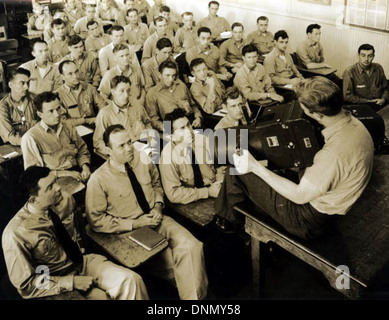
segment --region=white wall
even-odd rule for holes
[[[291,51],[295,51],[297,43],[307,38],[305,32],[307,25],[318,22],[322,27],[322,34],[321,41],[324,47],[325,60],[338,70],[337,74],[341,76],[345,68],[354,63],[357,58],[357,49],[361,43],[371,43],[376,49],[375,62],[382,64],[386,72],[387,77],[389,77],[389,33],[382,32],[343,25],[344,0],[332,0],[331,5],[312,4],[294,0],[219,0],[221,6],[218,15],[226,17],[229,22],[242,22],[246,29],[246,35],[256,29],[256,20],[259,15],[266,15],[270,18],[269,31],[274,32],[284,28],[289,34]],[[186,11],[192,11],[195,16],[195,20],[199,20],[208,14],[207,4],[210,0],[166,0],[166,4],[179,13]]]

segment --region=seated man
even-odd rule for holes
[[[117,4],[116,4],[115,0],[101,0],[98,5],[97,8],[97,17],[104,21],[106,23],[111,23],[113,24],[117,22],[119,11]]]
[[[193,12],[184,12],[182,15],[183,26],[178,29],[175,36],[174,43],[174,52],[181,53],[185,52],[192,47],[196,45],[197,36],[196,31],[195,22],[193,18]]]
[[[66,26],[66,31],[65,31],[68,36],[70,36],[74,35],[74,31],[73,28],[69,22],[67,15],[65,11],[61,9],[57,9],[54,14],[53,16],[53,20],[60,19],[65,22]],[[49,41],[54,35],[51,28],[51,23],[49,23],[45,26],[44,35],[44,39],[45,41]]]
[[[144,77],[145,83],[145,90],[148,91],[152,87],[156,85],[160,80],[161,74],[160,76],[159,67],[161,63],[171,58],[173,51],[173,46],[171,41],[167,38],[162,38],[157,41],[156,46],[156,51],[155,56],[150,59],[146,60],[142,65],[142,69]]]
[[[38,167],[29,167],[22,175],[22,185],[27,191],[29,198],[27,202],[12,219],[5,228],[2,238],[2,246],[10,280],[24,299],[46,297],[76,290],[80,291],[88,299],[119,299],[123,300],[148,299],[148,293],[142,278],[137,274],[129,269],[117,265],[109,261],[104,256],[95,254],[82,255],[80,244],[80,234],[76,227],[74,216],[75,204],[73,197],[63,192],[57,183],[55,174],[45,167]],[[45,266],[49,273],[47,277],[43,276],[37,266]]]
[[[160,65],[159,70],[161,74],[161,80],[157,85],[149,89],[146,95],[146,108],[151,120],[152,127],[162,133],[164,129],[162,121],[165,119],[165,115],[177,108],[184,110],[193,127],[197,128],[201,127],[202,121],[202,117],[200,111],[194,102],[188,89],[184,83],[181,80],[177,79],[177,66],[173,61],[167,60]]]
[[[186,59],[189,65],[193,59],[198,58],[203,58],[207,65],[212,71],[216,73],[219,79],[223,80],[228,81],[232,76],[226,69],[220,65],[220,53],[219,49],[215,45],[211,43],[211,30],[206,27],[202,27],[197,30],[198,39],[197,40],[197,45],[189,49],[186,54]]]
[[[343,74],[343,95],[345,102],[359,104],[368,104],[373,107],[373,109],[378,110],[389,104],[389,91],[388,82],[383,69],[381,65],[373,62],[375,51],[374,47],[369,44],[362,44],[358,50],[358,62],[345,70]]]
[[[247,150],[243,150],[243,155],[234,154],[234,163],[237,170],[241,175],[226,175],[225,182],[216,203],[216,213],[223,219],[218,219],[219,226],[227,228],[226,221],[239,226],[243,221],[243,217],[234,213],[233,206],[248,197],[259,209],[283,226],[288,232],[299,237],[306,239],[318,236],[325,232],[334,215],[345,215],[362,193],[367,185],[372,173],[374,148],[373,142],[369,133],[362,123],[348,112],[342,109],[342,94],[340,89],[331,81],[323,77],[313,77],[297,85],[296,92],[301,106],[307,116],[315,120],[325,127],[322,133],[325,140],[324,146],[314,157],[313,165],[307,168],[298,184],[280,176],[271,171],[255,160]]]
[[[194,99],[204,112],[208,114],[212,114],[222,108],[222,102],[224,91],[224,86],[221,82],[216,76],[213,71],[209,70],[203,58],[196,58],[190,63],[190,68],[195,79],[190,88],[192,94]]]
[[[49,54],[49,60],[53,63],[57,63],[61,61],[63,57],[69,54],[69,50],[68,45],[69,37],[67,33],[66,24],[62,19],[57,19],[52,21],[51,26],[52,31],[54,36],[49,40],[47,42]]]
[[[43,6],[39,3],[34,1],[33,6],[33,13],[28,20],[27,27],[27,31],[28,35],[33,36],[42,36],[44,32],[45,26],[50,23],[52,19],[51,16],[46,15],[44,11]]]
[[[130,50],[128,46],[124,44],[116,44],[113,50],[113,53],[116,57],[117,65],[107,72],[105,74],[102,80],[98,89],[104,99],[109,100],[109,96],[111,92],[111,83],[112,79],[116,76],[123,75],[129,78],[131,86],[130,93],[130,101],[136,101],[142,105],[144,105],[145,97],[144,83],[144,79],[143,75],[139,66],[132,66],[132,58],[130,54]]]
[[[176,109],[165,116],[165,121],[171,121],[172,133],[170,142],[166,144],[162,151],[160,162],[160,169],[163,186],[167,197],[172,203],[178,203],[187,204],[201,199],[214,198],[218,196],[223,178],[223,173],[221,170],[217,171],[213,165],[213,160],[210,154],[206,136],[200,134],[195,135],[192,127],[183,109]]]
[[[212,39],[215,39],[219,37],[221,32],[229,31],[231,30],[228,22],[224,17],[220,17],[217,15],[220,5],[217,1],[211,1],[208,3],[208,7],[209,15],[198,22],[198,28],[205,27],[209,28],[212,32]]]
[[[110,37],[112,42],[99,50],[99,62],[102,76],[106,74],[105,73],[117,65],[116,57],[113,53],[114,46],[120,44],[126,44],[124,36],[124,28],[117,25],[113,25],[109,30]],[[139,62],[135,53],[130,49],[131,60],[133,65],[140,67]]]
[[[29,71],[31,75],[29,83],[29,90],[31,93],[38,94],[47,91],[54,91],[63,83],[58,70],[58,67],[49,61],[48,54],[48,47],[46,42],[41,40],[37,40],[33,45],[32,50],[32,54],[35,59],[25,63],[19,67]]]
[[[276,86],[276,91],[284,97],[286,102],[289,102],[296,99],[296,96],[292,90],[284,89],[281,87],[287,85],[295,86],[304,79],[300,72],[297,69],[290,54],[286,51],[288,46],[289,38],[288,34],[283,30],[275,32],[274,41],[275,45],[272,51],[267,56],[264,61],[264,65],[266,72],[270,77],[273,85]]]
[[[238,22],[233,23],[231,28],[232,30],[232,38],[225,41],[220,45],[220,65],[227,68],[232,71],[235,75],[239,68],[243,65],[242,50],[244,43],[243,38],[244,30],[244,26]]]
[[[75,179],[84,181],[88,180],[90,173],[89,165],[90,163],[90,155],[86,144],[78,134],[75,128],[65,123],[61,123],[63,112],[58,95],[50,92],[43,92],[37,96],[35,103],[37,113],[41,120],[22,137],[21,146],[25,169],[31,166],[38,166],[47,167],[54,172],[56,177],[64,177],[69,176]]]
[[[87,23],[88,35],[85,41],[85,49],[86,51],[91,53],[97,58],[98,58],[100,49],[110,44],[111,40],[110,36],[102,31],[100,27],[102,25],[97,22],[98,21],[93,20],[88,22]]]
[[[174,38],[175,35],[179,27],[178,26],[175,22],[170,19],[170,8],[167,6],[163,5],[162,7],[161,5],[159,12],[159,16],[161,16],[165,18],[167,22],[166,31],[166,35],[170,37]],[[153,21],[150,25],[149,28],[150,34],[152,34],[155,32],[156,28]]]
[[[79,36],[75,35],[69,38],[68,47],[70,51],[70,54],[65,56],[61,61],[69,60],[75,63],[79,71],[79,76],[80,80],[84,81],[92,85],[97,88],[100,82],[101,78],[100,70],[98,61],[96,57],[91,53],[86,52],[84,46],[83,40]]]
[[[123,0],[123,8],[118,11],[116,23],[119,25],[123,26],[124,29],[128,24],[129,22],[127,18],[127,14],[129,10],[135,9],[134,2],[134,0]],[[139,18],[138,23],[140,20]]]
[[[245,44],[253,44],[257,48],[259,55],[259,62],[262,63],[264,59],[263,55],[267,54],[272,50],[274,46],[273,35],[271,32],[267,31],[269,22],[269,19],[265,16],[260,16],[257,20],[257,30],[250,33],[245,40]]]
[[[149,35],[149,31],[147,25],[141,22],[140,21],[137,9],[133,8],[128,10],[127,13],[128,24],[124,28],[124,37],[129,45],[131,50],[135,52],[142,50],[145,42]]]
[[[16,146],[20,145],[22,136],[32,127],[37,123],[38,119],[34,102],[34,95],[30,94],[28,91],[30,76],[30,71],[20,68],[19,68],[11,73],[8,84],[11,91],[0,102],[0,136],[4,143],[9,143]]]
[[[76,0],[67,0],[65,6],[64,10],[66,13],[71,26],[74,27],[76,22],[77,21],[82,17],[85,15],[84,8],[83,10],[82,3]]]
[[[130,100],[130,90],[131,82],[126,76],[120,75],[114,77],[111,82],[111,100],[107,106],[99,112],[96,121],[96,127],[93,138],[93,143],[94,147],[99,154],[103,156],[109,156],[109,151],[103,140],[103,135],[106,128],[111,125],[116,124],[121,124],[129,134],[133,141],[144,140],[147,136],[147,132],[144,130],[151,129],[150,119],[143,106],[137,100]]]
[[[147,20],[149,25],[153,22],[155,18],[159,16],[160,9],[164,4],[163,5],[163,0],[154,0],[154,5],[149,8],[147,15]]]
[[[74,26],[74,32],[78,35],[83,39],[87,38],[89,34],[89,31],[87,26],[88,22],[95,21],[97,22],[100,28],[101,33],[103,33],[104,32],[103,27],[102,20],[97,18],[96,15],[96,5],[94,4],[86,4],[85,7],[85,16],[82,17],[78,19]]]
[[[246,125],[248,120],[251,116],[251,111],[248,104],[242,96],[237,88],[235,86],[227,88],[223,97],[223,107],[228,112],[218,123],[215,127],[214,130],[230,128],[235,127],[241,125]]]
[[[141,154],[135,151],[130,137],[124,128],[120,125],[114,125],[107,128],[104,134],[104,141],[109,152],[110,157],[104,164],[93,173],[87,187],[86,202],[86,211],[89,224],[96,232],[111,233],[118,233],[127,232],[145,226],[149,226],[167,238],[169,246],[156,257],[150,267],[167,280],[175,281],[180,299],[202,299],[206,297],[208,282],[204,262],[203,245],[187,230],[168,216],[162,214],[164,196],[157,168],[152,162],[145,164],[141,159]]]
[[[69,60],[65,60],[59,64],[59,70],[65,83],[57,89],[56,93],[58,94],[61,104],[66,110],[68,122],[75,126],[83,124],[94,124],[96,115],[100,109],[104,108],[106,104],[103,98],[100,96],[95,88],[86,82],[80,80],[79,74],[79,70],[74,62]]]
[[[163,17],[157,17],[154,21],[156,32],[150,35],[146,40],[144,44],[143,52],[141,61],[143,65],[143,63],[154,56],[155,55],[156,45],[157,41],[162,38],[168,38],[173,44],[174,40],[174,37],[167,34],[167,22],[165,18]]]
[[[134,6],[137,10],[140,18],[143,23],[147,24],[147,15],[150,9],[150,6],[147,0],[135,0],[134,2]]]
[[[244,64],[238,71],[234,79],[234,84],[247,100],[261,102],[261,100],[270,99],[281,103],[285,100],[282,96],[277,94],[271,83],[271,80],[264,67],[258,63],[258,52],[256,46],[251,44],[243,46],[242,53]]]

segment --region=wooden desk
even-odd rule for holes
[[[337,70],[333,68],[323,68],[311,69],[307,69],[299,67],[298,68],[298,69],[300,72],[313,74],[314,75],[327,76],[336,72]]]
[[[198,225],[203,227],[209,224],[213,219],[215,214],[214,205],[216,199],[213,198],[205,199],[200,200],[187,204],[179,204],[167,202],[167,207]]]
[[[20,158],[22,155],[21,148],[18,146],[14,146],[9,144],[5,144],[0,146],[0,165],[3,165],[1,164],[14,160],[12,159]],[[14,152],[14,151],[18,153],[18,155],[14,157],[10,158],[7,159],[3,158],[3,156],[12,152]]]
[[[124,266],[131,268],[135,268],[139,266],[163,250],[168,246],[168,241],[165,241],[155,248],[153,250],[149,251],[128,238],[130,232],[119,234],[112,234],[100,233],[94,232],[87,224],[86,229],[87,235],[101,248],[108,254],[113,258]]]
[[[43,32],[42,35],[34,35],[22,34],[22,37],[26,39],[32,41],[30,40],[42,39],[43,35]]]
[[[322,237],[307,241],[291,235],[273,220],[262,213],[255,211],[254,207],[246,203],[235,206],[235,210],[246,217],[245,231],[251,236],[251,251],[252,257],[254,294],[259,296],[260,280],[260,243],[273,242],[323,273],[328,280],[331,286],[346,296],[353,299],[359,298],[361,294],[375,279],[378,274],[389,262],[389,203],[389,156],[375,156],[373,174],[369,185],[351,210],[344,216],[339,216],[330,232]],[[350,271],[350,289],[336,289],[336,281],[340,274],[336,272],[336,268],[341,265],[346,265]]]

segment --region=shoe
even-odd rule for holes
[[[215,221],[215,225],[219,228],[218,229],[224,233],[236,233],[240,232],[243,228],[245,226],[241,225],[233,224],[224,218],[220,217],[216,217]]]

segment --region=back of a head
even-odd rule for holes
[[[42,112],[42,109],[43,103],[48,103],[53,101],[57,99],[59,100],[59,97],[57,93],[47,91],[39,94],[35,97],[34,103],[37,110],[37,111]]]
[[[21,186],[25,189],[26,193],[29,197],[38,195],[39,188],[38,184],[40,180],[47,177],[50,173],[50,169],[46,167],[31,166],[26,169],[21,175],[20,180]]]
[[[299,101],[302,104],[312,113],[319,113],[325,116],[335,116],[341,111],[343,103],[343,97],[342,93],[340,89],[335,83],[324,77],[317,76],[305,80],[301,82],[295,87],[295,91]]]
[[[118,132],[125,131],[125,129],[122,125],[118,124],[114,124],[107,127],[103,134],[103,140],[106,146],[110,147],[110,136],[115,133]]]
[[[9,76],[9,82],[13,81],[16,76],[19,75],[24,75],[28,77],[28,79],[31,75],[30,71],[26,69],[20,67],[15,70],[11,71],[10,75]]]
[[[239,98],[239,96],[243,97],[242,96],[238,88],[234,86],[230,86],[232,87],[228,87],[224,93],[222,99],[224,104],[225,103],[226,103],[228,99],[234,100]]]
[[[172,134],[173,132],[173,123],[178,119],[186,117],[186,111],[180,108],[176,108],[171,112],[166,114],[164,118],[164,123],[165,121],[164,127],[166,130],[167,122],[170,122],[171,130]]]
[[[158,40],[156,44],[156,48],[159,50],[161,50],[167,47],[173,47],[173,45],[171,41],[169,40],[171,39],[166,38],[162,38]]]

